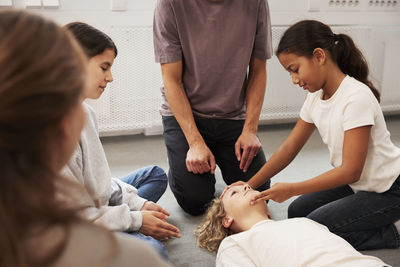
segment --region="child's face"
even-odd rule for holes
[[[252,207],[255,207],[256,205],[250,206],[250,202],[252,198],[255,194],[260,193],[257,191],[252,189],[248,184],[233,186],[226,191],[222,200],[226,214],[231,217],[236,219],[243,215],[244,211],[245,211]],[[261,205],[266,205],[264,201],[259,201],[257,205],[261,202]]]
[[[299,56],[293,53],[281,53],[278,57],[281,64],[286,70],[288,70],[292,78],[292,83],[297,84],[305,90],[307,90],[310,92],[315,92],[319,90],[324,87],[323,75],[321,65],[316,57],[308,58],[303,56]]]
[[[113,81],[112,73],[111,72],[111,68],[113,64],[115,55],[114,50],[110,49],[106,49],[104,52],[89,59],[88,64],[88,84],[85,91],[85,97],[88,98],[95,99],[99,98],[104,91],[108,83]]]

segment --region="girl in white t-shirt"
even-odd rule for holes
[[[316,127],[330,152],[330,159],[333,169],[305,181],[294,183],[278,183],[254,197],[253,201],[257,201],[271,199],[278,202],[283,202],[291,197],[301,195],[289,206],[288,217],[306,217],[325,225],[332,231],[345,239],[358,249],[396,248],[400,246],[399,224],[400,214],[400,149],[391,142],[379,102],[379,93],[368,79],[369,70],[365,59],[350,37],[344,34],[334,34],[329,26],[317,21],[305,20],[294,24],[284,33],[277,50],[277,55],[281,64],[291,75],[293,82],[309,92],[300,113],[300,118],[289,136],[258,173],[249,180],[250,187],[256,188],[285,168],[296,157]]]
[[[283,267],[288,266],[292,267],[301,266],[338,266],[342,267],[347,266],[379,267],[386,266],[379,258],[363,255],[358,252],[347,242],[338,236],[333,234],[324,226],[306,218],[296,218],[278,221],[271,220],[265,201],[259,201],[254,205],[250,205],[251,199],[259,193],[253,190],[248,184],[231,186],[223,196],[222,200],[216,199],[210,207],[204,220],[195,230],[198,245],[210,251],[218,251],[216,261],[216,267],[254,266],[261,267],[278,266]]]

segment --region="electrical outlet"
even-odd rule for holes
[[[365,0],[367,1],[366,10],[369,11],[377,12],[388,11],[400,11],[400,5],[399,0]]]
[[[361,11],[362,9],[362,4],[361,0],[327,0],[323,1],[325,5],[324,9],[327,11],[337,11],[341,12],[350,11]]]

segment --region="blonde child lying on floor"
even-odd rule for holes
[[[388,266],[379,259],[375,257],[363,255],[354,249],[350,244],[340,237],[330,232],[326,227],[307,218],[297,218],[275,221],[270,218],[267,204],[263,201],[259,201],[254,205],[250,205],[251,198],[259,192],[254,190],[247,184],[228,187],[222,199],[215,199],[208,211],[204,220],[195,230],[198,245],[210,251],[217,251],[216,267],[253,266],[261,267],[272,266],[319,266],[362,266],[366,267],[373,266]]]

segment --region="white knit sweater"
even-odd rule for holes
[[[85,217],[114,231],[135,231],[139,230],[142,224],[142,215],[140,211],[146,200],[138,196],[136,188],[117,179],[112,177],[102,145],[99,138],[97,120],[95,112],[88,104],[83,103],[87,115],[87,119],[85,127],[82,132],[80,141],[72,157],[67,165],[62,172],[65,176],[70,177],[86,187],[91,194],[93,199],[88,201],[82,198],[82,205],[86,206],[84,213]],[[94,206],[94,202],[99,202],[100,208]]]

